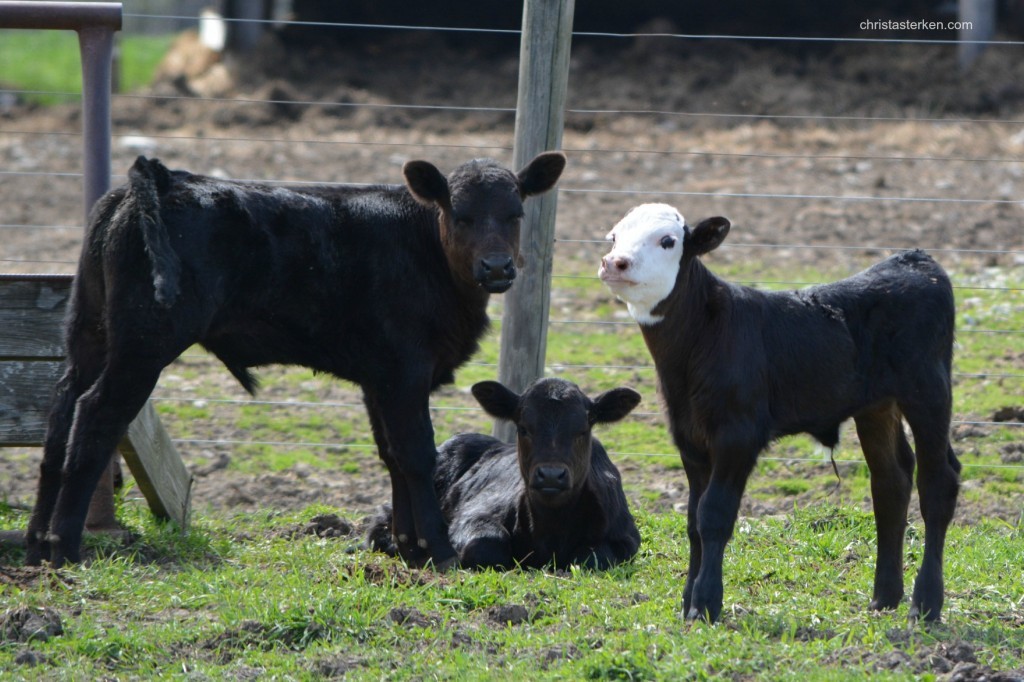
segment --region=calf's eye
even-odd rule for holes
[[[673,248],[677,240],[673,237],[667,235],[662,237],[659,243],[661,247],[667,250]]]

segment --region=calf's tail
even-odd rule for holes
[[[150,261],[156,301],[164,307],[171,307],[178,297],[180,289],[181,261],[171,245],[167,231],[160,214],[160,191],[170,184],[170,174],[166,167],[156,159],[152,160],[139,156],[128,173],[129,188],[128,195],[133,203],[134,209],[132,217],[136,220],[141,229],[146,251]]]

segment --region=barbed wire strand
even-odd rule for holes
[[[612,109],[568,108],[565,112],[570,115],[585,114],[589,115],[690,117],[705,118],[731,118],[747,120],[810,120],[871,123],[892,122],[999,124],[1024,124],[1024,119],[972,118],[884,116],[865,116],[818,114],[749,114],[730,112],[689,112],[655,109]],[[439,111],[481,112],[515,114],[515,107],[477,107],[446,105],[334,102],[326,102],[314,100],[295,100],[203,97],[184,95],[166,95],[121,93],[112,96],[116,98],[182,100],[218,103],[264,104],[297,106],[353,107]],[[7,89],[2,91],[14,94],[72,97],[80,97],[80,93],[64,91]]]
[[[686,40],[696,40],[778,42],[845,43],[945,45],[970,44],[989,46],[1024,46],[1024,41],[963,39],[922,39],[855,37],[787,36],[728,34],[693,34],[670,32],[621,32],[573,31],[571,36],[582,38],[644,39],[655,38],[668,38]],[[431,26],[400,24],[372,24],[349,22],[304,21],[281,18],[260,19],[250,18],[218,17],[224,22],[235,23],[267,24],[278,26],[379,30],[392,30],[510,35],[521,35],[521,29],[511,29],[472,27]],[[124,13],[122,17],[176,21],[199,21],[198,16],[137,13]],[[947,23],[940,20],[930,23]]]
[[[893,197],[869,195],[831,195],[737,192],[714,192],[635,188],[618,189],[610,188],[585,188],[559,187],[559,191],[566,194],[643,195],[676,196],[739,199],[783,199],[788,200],[915,203],[964,204],[1023,205],[1024,201],[1019,200],[991,198],[949,197]],[[329,182],[313,180],[291,180],[229,177],[223,180],[246,183],[288,186],[312,186],[357,188],[361,187],[378,186],[382,183],[356,182]],[[54,173],[11,171],[0,171],[0,175],[8,174],[27,175],[43,175],[80,177],[72,173]]]
[[[1005,157],[919,156],[853,155],[800,153],[736,152],[714,152],[702,150],[675,150],[632,148],[596,148],[563,146],[562,151],[569,153],[612,154],[638,154],[668,156],[686,156],[783,160],[874,161],[890,162],[989,163],[1022,163],[1022,159]],[[111,136],[122,139],[143,137],[148,139],[159,140],[218,142],[255,142],[289,144],[315,144],[349,146],[416,147],[427,148],[474,149],[490,149],[511,152],[513,148],[506,145],[435,143],[414,141],[396,142],[349,140],[314,138],[215,136],[122,133]],[[5,130],[0,128],[0,134],[35,136],[81,136],[82,132]],[[329,104],[326,100],[320,104]]]

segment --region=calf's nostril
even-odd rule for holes
[[[568,471],[565,467],[559,466],[539,466],[534,472],[534,477],[533,485],[537,488],[566,488],[568,481]]]
[[[502,255],[504,256],[494,256],[482,258],[480,262],[481,268],[484,274],[489,276],[495,273],[499,273],[504,276],[509,276],[515,273],[515,266],[512,256]]]

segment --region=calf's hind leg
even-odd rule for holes
[[[68,451],[68,442],[78,400],[95,382],[102,371],[106,353],[105,343],[100,325],[83,321],[84,315],[73,319],[69,337],[75,343],[70,343],[66,369],[55,388],[54,399],[49,413],[38,482],[36,500],[26,533],[26,564],[39,565],[43,560],[50,558],[51,550],[47,538],[51,520],[62,486],[62,472]]]
[[[51,563],[57,568],[67,561],[80,562],[80,544],[89,504],[100,477],[106,469],[114,451],[155,386],[163,364],[153,364],[151,359],[112,357],[96,382],[78,400],[68,445],[68,453],[61,476],[62,480],[50,526]]]
[[[960,464],[949,443],[949,428],[951,412],[950,400],[945,400],[943,404],[910,408],[900,405],[913,431],[918,465],[917,485],[922,515],[925,526],[925,547],[920,569],[915,580],[911,601],[910,618],[922,617],[927,621],[940,621],[944,597],[943,557],[946,534],[954,515],[959,487]]]
[[[51,548],[47,539],[51,519],[62,487],[62,475],[70,432],[74,418],[77,400],[94,381],[99,371],[87,371],[80,366],[70,365],[57,385],[53,404],[49,415],[38,482],[36,500],[26,533],[26,565],[40,565],[44,558],[50,559]]]
[[[869,608],[876,610],[896,608],[904,595],[903,578],[903,549],[914,466],[914,455],[903,433],[901,417],[893,404],[880,407],[854,416],[859,439],[870,471],[872,497],[878,545],[875,572],[873,595]]]

